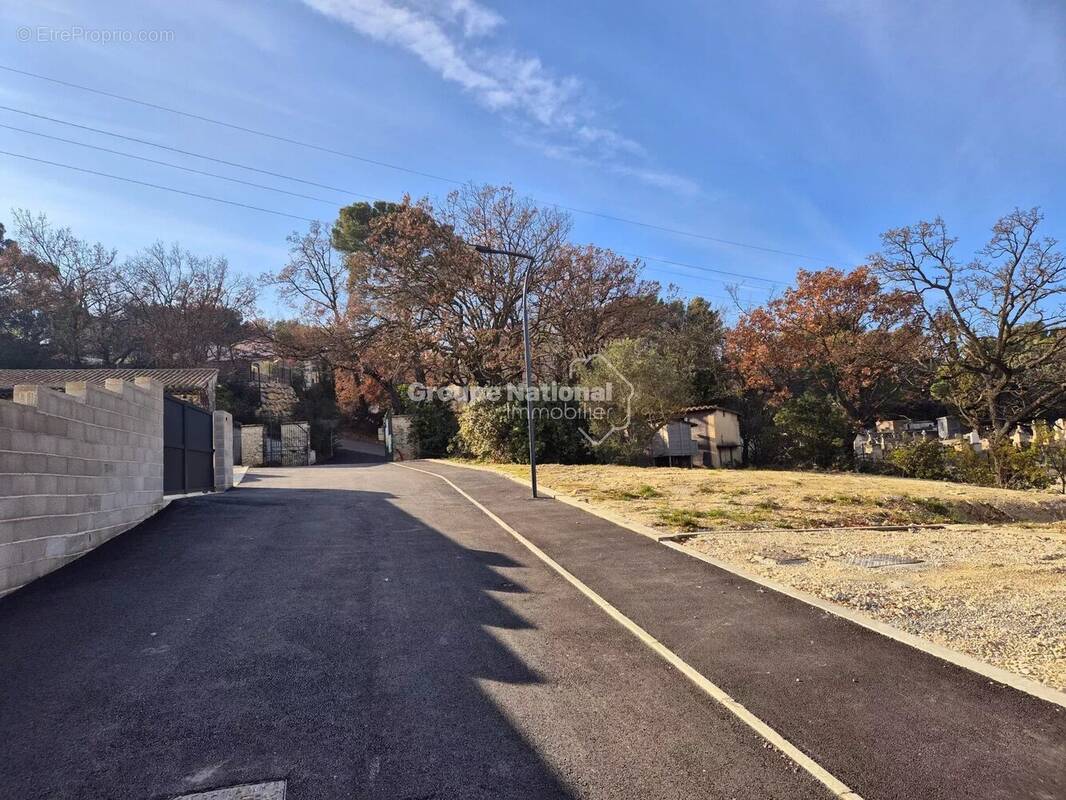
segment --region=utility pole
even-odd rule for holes
[[[522,286],[522,317],[525,367],[526,409],[531,477],[532,497],[538,498],[537,489],[535,438],[531,393],[532,381],[532,367],[528,312],[528,295],[530,274],[536,259],[531,255],[519,252],[492,248],[484,245],[474,245],[474,249],[483,254],[490,255],[499,255],[528,260],[528,265],[523,275]]]

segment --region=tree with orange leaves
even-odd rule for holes
[[[726,354],[744,389],[765,394],[773,406],[810,391],[831,398],[855,427],[867,424],[899,402],[910,384],[914,365],[923,354],[923,335],[914,298],[901,291],[885,291],[869,269],[864,266],[847,273],[831,268],[815,272],[799,271],[795,287],[763,306],[746,311],[727,336]]]
[[[307,234],[290,237],[291,262],[267,280],[299,311],[309,334],[298,344],[352,375],[349,389],[356,393],[368,381],[384,393],[393,407],[400,405],[399,387],[408,382],[494,385],[519,379],[523,370],[521,308],[525,259],[477,253],[472,244],[532,254],[530,281],[530,323],[536,380],[566,379],[571,360],[593,353],[613,339],[647,334],[656,328],[659,284],[640,279],[640,264],[599,247],[569,243],[570,217],[554,208],[537,206],[508,187],[468,186],[451,193],[439,209],[427,200],[358,205],[343,211],[331,238],[323,225],[312,225]]]

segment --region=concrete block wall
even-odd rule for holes
[[[15,386],[13,402],[0,400],[0,596],[7,593],[63,565],[144,520],[163,506],[163,386],[156,381],[138,377],[134,383],[109,379],[104,387],[82,382],[66,384],[66,394],[35,385]]]
[[[224,411],[214,411],[213,418],[214,474],[216,491],[225,491],[233,486],[233,471],[234,463],[233,440],[233,423],[231,414]]]

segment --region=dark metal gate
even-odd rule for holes
[[[310,463],[311,450],[310,425],[306,422],[282,422],[276,419],[268,419],[262,423],[262,464],[266,466],[304,466]]]
[[[267,466],[283,466],[282,424],[274,419],[265,423],[263,427],[263,437],[262,441],[263,447],[263,464]]]
[[[213,463],[213,435],[212,414],[194,405],[166,396],[164,402],[164,494],[181,494],[190,492],[212,490],[214,486]]]
[[[233,465],[243,465],[243,448],[242,425],[234,421],[232,429]]]

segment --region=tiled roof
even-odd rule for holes
[[[727,413],[738,414],[734,411],[717,405],[699,405],[683,408],[679,413],[683,414],[712,411],[722,411]]]
[[[0,389],[9,389],[18,384],[36,384],[60,389],[68,382],[83,381],[102,384],[109,378],[131,381],[136,377],[150,377],[162,383],[165,389],[208,389],[217,379],[219,370],[212,368],[179,368],[157,369],[117,368],[76,368],[72,369],[0,369]]]

